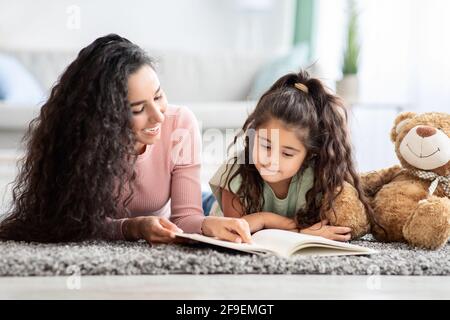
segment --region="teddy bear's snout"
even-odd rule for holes
[[[432,136],[436,133],[436,129],[432,127],[426,126],[421,126],[416,129],[417,134],[421,137],[424,138]]]

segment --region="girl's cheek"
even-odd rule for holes
[[[255,145],[252,150],[252,160],[254,165],[258,165],[259,164],[258,157],[258,149]]]

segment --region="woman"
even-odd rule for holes
[[[176,231],[205,234],[227,240],[250,242],[249,225],[242,219],[203,217],[200,182],[200,137],[198,127],[193,114],[185,108],[168,105],[151,60],[142,49],[122,37],[112,34],[98,39],[80,51],[79,55],[67,68],[53,89],[38,118],[33,120],[25,137],[27,151],[13,190],[13,208],[0,227],[0,239],[47,242],[74,241],[93,238],[135,240],[144,238],[148,243],[173,241]]]

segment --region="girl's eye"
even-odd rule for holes
[[[269,150],[271,149],[271,146],[262,144],[261,146],[266,149]]]
[[[294,155],[293,154],[283,153],[283,157],[284,156],[288,158],[292,158]]]
[[[158,95],[160,96],[157,96],[153,99],[156,101],[160,99],[161,99],[162,95]]]
[[[143,105],[140,110],[133,110],[133,114],[140,114],[142,111],[143,113],[144,107]]]

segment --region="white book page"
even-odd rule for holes
[[[330,240],[322,237],[302,234],[283,230],[271,229],[266,229],[257,232],[252,236],[255,244],[279,253],[279,255],[285,256],[289,256],[295,252],[304,248],[308,248],[308,254],[310,254],[314,251],[313,247],[322,248],[328,248],[342,254],[342,250],[345,250],[349,252],[373,253],[377,252],[371,249],[342,242]],[[318,249],[317,253],[325,254],[325,250],[323,249]],[[328,252],[331,250],[326,250]]]
[[[358,254],[377,253],[377,251],[367,248],[346,243],[331,240],[321,237],[297,233],[283,230],[271,229],[265,229],[252,234],[253,244],[241,243],[236,243],[198,234],[175,233],[177,236],[201,242],[241,251],[259,254],[265,254],[272,253],[284,257],[288,257],[293,254],[308,255],[341,255]]]
[[[273,229],[265,229],[257,232],[252,236],[254,243],[262,247],[264,247],[276,252],[282,256],[289,256],[293,249],[299,245],[306,243],[308,240],[311,241],[311,236],[288,231]]]
[[[250,244],[244,243],[237,243],[228,241],[220,240],[216,238],[204,236],[205,235],[196,234],[176,233],[177,236],[180,237],[198,241],[215,245],[228,248],[242,251],[246,252],[250,252],[262,254],[266,254],[271,251],[265,248],[260,246],[255,243]]]

